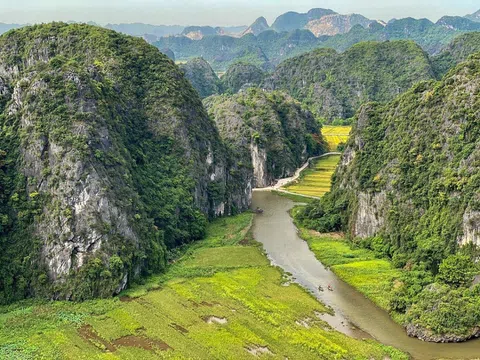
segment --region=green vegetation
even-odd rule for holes
[[[245,208],[241,203],[244,191],[232,199],[234,185],[225,183],[227,176],[225,151],[214,125],[206,113],[197,94],[172,61],[142,40],[93,26],[53,23],[11,31],[0,37],[0,63],[5,73],[1,78],[0,113],[0,281],[0,304],[30,296],[79,299],[110,296],[128,283],[164,269],[167,249],[203,238],[207,216],[213,216],[222,202],[226,213]]]
[[[273,180],[289,176],[311,156],[317,155],[323,152],[325,145],[321,136],[319,124],[315,120],[311,113],[302,109],[299,103],[284,93],[278,92],[266,92],[256,88],[250,88],[243,92],[232,96],[226,95],[216,96],[205,99],[204,103],[210,115],[217,125],[220,134],[231,154],[229,158],[236,160],[232,167],[231,175],[237,177],[236,183],[246,184],[250,183],[255,187],[264,187],[270,185]]]
[[[186,37],[168,37],[160,38],[154,45],[161,49],[168,48],[173,50],[177,59],[186,60],[201,56],[210,63],[216,71],[224,71],[231,65],[238,61],[244,61],[258,66],[264,69],[269,69],[292,57],[300,55],[318,48],[328,48],[343,52],[359,42],[378,41],[411,40],[415,42],[431,55],[440,53],[455,37],[478,29],[474,22],[464,19],[470,26],[460,25],[450,20],[447,24],[439,23],[435,24],[426,19],[405,18],[389,22],[386,26],[375,22],[366,27],[359,25],[352,27],[348,33],[331,36],[325,36],[315,37],[312,32],[303,29],[310,19],[318,19],[332,10],[314,9],[311,14],[287,13],[279,17],[270,30],[264,31],[257,35],[248,34],[240,38],[220,35],[207,36],[199,40],[192,40]]]
[[[91,301],[82,303],[62,302],[45,303],[26,301],[0,309],[0,357],[7,360],[20,359],[173,359],[251,359],[265,351],[273,359],[377,359],[407,360],[407,356],[392,348],[370,341],[355,340],[330,329],[316,314],[328,312],[327,308],[298,286],[287,282],[280,270],[271,266],[259,247],[251,238],[248,231],[253,215],[247,213],[234,217],[216,220],[208,227],[206,239],[183,248],[165,274],[149,279],[145,285],[136,287],[126,292],[119,298]],[[299,321],[307,321],[308,327],[303,326]],[[219,255],[229,252],[230,256]]]
[[[297,221],[307,227],[321,232],[344,231],[354,243],[391,260],[395,267],[405,269],[393,293],[389,308],[394,317],[405,318],[409,334],[428,340],[441,341],[461,341],[477,335],[480,318],[478,314],[480,285],[472,285],[474,274],[480,273],[480,269],[473,262],[478,256],[478,222],[480,177],[478,139],[480,132],[477,119],[480,108],[478,92],[480,81],[480,54],[451,70],[440,82],[422,82],[389,104],[368,104],[358,112],[353,130],[344,155],[349,161],[334,174],[332,191],[319,201],[306,207],[297,213]]]
[[[322,134],[324,138],[328,145],[330,151],[343,151],[344,147],[348,140],[351,130],[351,126],[339,126],[323,125],[322,128]]]
[[[265,75],[264,71],[257,67],[257,66],[245,63],[236,63],[229,67],[226,73],[221,77],[222,87],[224,92],[231,94],[236,94],[240,90],[245,87],[259,86],[263,81]]]
[[[330,155],[313,161],[310,167],[303,171],[299,179],[293,183],[288,185],[285,189],[291,192],[311,196],[320,197],[331,190],[331,178],[340,159],[340,155]]]
[[[212,69],[210,65],[202,58],[196,58],[190,60],[184,64],[181,64],[180,67],[184,72],[186,77],[197,91],[201,98],[205,98],[214,94],[218,94],[222,92],[222,87],[220,80]]]
[[[352,117],[361,104],[370,101],[386,102],[391,100],[400,93],[407,90],[418,81],[432,79],[434,76],[428,55],[417,45],[411,41],[396,41],[394,42],[365,42],[354,46],[343,53],[338,53],[331,49],[318,49],[309,53],[285,61],[279,65],[271,77],[265,81],[266,87],[285,91],[301,102],[319,118],[324,118],[326,122],[332,121],[338,118],[346,119]]]
[[[480,51],[480,32],[472,32],[457,37],[438,55],[432,58],[432,64],[437,77],[440,78],[446,74],[451,69],[460,63],[466,60],[471,55]]]

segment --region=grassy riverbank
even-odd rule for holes
[[[259,245],[252,240],[248,232],[253,215],[248,213],[234,217],[217,220],[209,226],[207,239],[189,246],[165,274],[150,278],[147,283],[127,291],[119,298],[90,301],[83,303],[53,302],[24,302],[0,309],[0,359],[189,359],[252,359],[259,357],[282,359],[406,359],[405,355],[396,350],[371,341],[355,340],[331,329],[315,315],[329,310],[298,286],[291,284],[280,270],[271,266]]]
[[[285,187],[286,190],[295,193],[311,196],[320,197],[330,190],[331,186],[331,178],[340,159],[340,155],[330,155],[314,161],[313,166],[304,170],[297,181]]]
[[[377,259],[373,251],[362,248],[352,248],[350,244],[346,241],[342,234],[320,234],[312,230],[306,229],[296,222],[296,225],[300,230],[299,234],[307,243],[319,261],[330,268],[337,276],[355,288],[380,307],[388,311],[388,305],[391,298],[395,282],[401,275],[401,270],[394,268],[390,261],[383,259]],[[299,207],[292,210],[292,215],[294,216]],[[396,317],[396,321],[401,322],[402,319]]]

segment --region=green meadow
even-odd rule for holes
[[[115,298],[80,303],[27,301],[6,307],[0,308],[0,358],[8,360],[19,359],[133,359],[253,359],[257,358],[280,359],[407,359],[405,355],[394,349],[371,341],[355,340],[331,329],[318,315],[329,311],[326,307],[297,285],[291,284],[281,270],[270,265],[260,246],[251,237],[249,230],[253,217],[250,212],[235,217],[219,219],[209,226],[207,238],[183,249],[164,274],[149,279],[145,284],[136,286]]]
[[[317,197],[321,197],[331,189],[331,178],[340,159],[340,155],[331,155],[319,159],[313,162],[313,166],[310,167],[303,171],[299,179],[286,187],[285,189],[293,193]]]

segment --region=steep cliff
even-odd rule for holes
[[[0,247],[0,303],[34,295],[58,298],[80,299],[112,295],[140,276],[162,270],[165,265],[167,248],[202,237],[206,217],[244,206],[244,194],[227,193],[227,161],[223,146],[213,123],[208,117],[197,94],[171,60],[142,40],[92,26],[54,23],[17,30],[0,37]]]
[[[479,257],[480,231],[480,53],[450,71],[440,82],[422,82],[389,104],[366,104],[355,117],[355,125],[340,166],[335,174],[332,192],[316,205],[306,210],[303,216],[306,224],[320,231],[345,230],[357,244],[371,248],[381,256],[390,258],[394,265],[405,269],[404,277],[396,284],[391,306],[392,313],[403,314],[408,333],[429,341],[460,341],[480,335],[479,286],[472,283],[474,275],[480,271],[473,261]]]
[[[315,114],[328,120],[352,117],[361,104],[368,101],[389,101],[409,88],[418,81],[430,79],[434,77],[428,56],[418,45],[410,41],[381,42],[367,42],[358,44],[341,54],[331,49],[320,49],[285,61],[279,65],[273,75],[265,80],[264,86],[269,89],[286,91],[294,97],[304,103]]]
[[[344,15],[336,14],[332,14],[330,15],[326,15],[319,19],[309,21],[306,25],[305,28],[311,31],[317,37],[326,35],[331,36],[339,34],[343,34],[349,32],[355,25],[359,25],[365,28],[367,28],[373,21],[361,15],[357,14]]]
[[[231,172],[240,178],[235,183],[248,183],[253,188],[260,188],[270,186],[277,179],[292,175],[299,166],[303,164],[308,157],[321,153],[324,149],[318,125],[310,112],[301,109],[300,104],[287,95],[277,92],[265,92],[256,88],[252,88],[233,96],[225,95],[207,98],[204,103],[218,127],[221,136],[227,145],[231,154],[230,158],[235,159]]]

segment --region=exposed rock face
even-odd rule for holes
[[[0,303],[35,294],[58,298],[84,299],[96,296],[109,296],[123,289],[132,279],[165,268],[165,248],[202,238],[206,215],[213,216],[244,209],[250,201],[248,186],[234,183],[228,172],[225,150],[213,122],[208,117],[196,93],[173,62],[143,41],[107,30],[85,25],[55,24],[24,28],[0,38],[0,127],[5,130],[0,133],[0,244],[3,250],[0,260]],[[31,258],[24,268],[19,259]]]
[[[318,126],[310,112],[302,110],[299,103],[284,94],[275,92],[271,93],[254,88],[233,96],[224,95],[205,99],[204,103],[210,114],[217,124],[220,134],[229,147],[231,154],[230,158],[235,159],[230,172],[244,181],[235,181],[251,184],[251,188],[260,188],[270,186],[277,179],[292,175],[298,167],[304,163],[307,158],[323,150],[321,143]]]
[[[374,236],[382,230],[385,222],[385,216],[386,210],[385,208],[387,200],[384,192],[372,194],[368,194],[361,191],[358,195],[358,200],[356,216],[354,223],[353,235],[357,237],[365,238]]]
[[[480,246],[480,211],[475,211],[468,209],[464,212],[463,219],[462,234],[459,238],[459,244],[463,246],[471,243]]]
[[[357,14],[345,15],[333,14],[331,15],[326,15],[319,19],[309,21],[305,28],[311,31],[316,37],[327,35],[331,36],[339,34],[343,34],[348,32],[356,25],[360,25],[366,29],[373,21],[361,15]]]
[[[307,24],[310,21],[321,18],[328,15],[337,14],[333,10],[317,8],[318,9],[312,9],[307,13],[288,12],[279,16],[272,25],[272,29],[278,32],[289,32],[294,30],[303,29]]]

